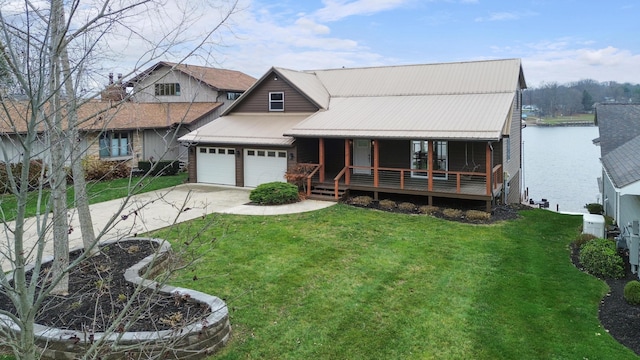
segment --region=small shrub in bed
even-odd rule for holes
[[[586,234],[582,233],[584,234],[580,234],[573,242],[576,247],[580,248],[585,244],[590,241],[597,238],[595,235],[591,234]]]
[[[369,196],[357,196],[352,198],[351,198],[349,202],[354,205],[366,207],[370,206],[373,202],[373,198]]]
[[[624,288],[624,297],[627,302],[632,305],[640,305],[640,282],[636,280],[632,280],[627,283]]]
[[[616,244],[612,241],[600,238],[589,241],[581,247],[579,257],[580,262],[589,273],[595,276],[605,278],[621,278],[624,274],[622,257],[616,252]]]
[[[423,205],[418,208],[418,211],[422,214],[428,215],[432,215],[438,211],[439,211],[439,208],[437,206],[427,205]]]
[[[272,182],[260,185],[250,192],[250,200],[255,203],[262,205],[276,205],[292,203],[299,201],[298,186],[289,183],[279,182]]]
[[[604,210],[603,209],[603,205],[602,205],[598,203],[588,203],[590,204],[586,204],[585,207],[591,215],[592,214],[602,214]]]
[[[478,220],[488,220],[491,218],[491,214],[487,212],[478,210],[467,210],[465,213],[465,217],[469,220],[475,221]]]
[[[391,210],[396,208],[397,206],[396,202],[392,200],[385,199],[380,201],[379,204],[380,209],[387,210]]]
[[[448,218],[459,218],[461,217],[463,213],[460,209],[447,208],[442,211],[442,213],[443,215]]]
[[[416,207],[416,205],[410,202],[402,202],[398,204],[398,209],[407,212],[411,212],[415,211]]]

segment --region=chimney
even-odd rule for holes
[[[118,73],[117,77],[117,81],[119,85],[120,84],[122,83],[122,79],[123,77],[122,73]]]
[[[112,72],[111,71],[108,75],[109,79],[109,83],[107,84],[112,85],[114,82],[114,77]]]

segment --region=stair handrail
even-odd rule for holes
[[[348,167],[344,167],[334,178],[334,196],[336,200],[339,199],[339,182],[340,180],[344,175],[348,169]]]
[[[307,190],[307,196],[310,196],[311,194],[311,189],[312,179],[315,175],[322,167],[322,165],[320,164],[312,164],[310,165],[314,165],[314,170],[308,174],[306,178],[307,180],[307,187],[306,192]]]

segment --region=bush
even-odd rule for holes
[[[292,184],[283,182],[273,182],[260,185],[250,192],[250,200],[255,203],[262,205],[276,205],[292,203],[299,201],[298,187]]]
[[[415,211],[416,207],[416,205],[412,203],[408,202],[403,202],[399,204],[398,205],[398,209],[399,209],[406,212],[411,212]]]
[[[29,190],[37,189],[40,184],[40,176],[44,166],[42,160],[32,160],[29,162],[28,183]],[[0,193],[5,193],[10,191],[10,183],[7,170],[7,164],[3,162],[0,162]],[[23,163],[9,164],[14,177],[14,178],[18,187],[20,186],[19,181],[23,167]],[[45,172],[43,181],[46,181],[46,169]]]
[[[442,213],[443,215],[448,218],[459,218],[461,217],[463,213],[460,209],[447,208],[442,211]]]
[[[602,214],[604,210],[602,205],[598,203],[588,203],[590,204],[586,204],[585,207],[590,214]]]
[[[146,174],[153,176],[159,175],[162,176],[168,176],[178,174],[180,167],[179,161],[175,160],[171,161],[163,160],[155,162],[147,161],[138,161],[138,168]]]
[[[436,206],[429,205],[419,206],[418,210],[421,214],[430,215],[432,215],[439,211],[439,208]]]
[[[379,208],[385,210],[391,210],[396,208],[397,206],[396,202],[392,200],[386,199],[384,200],[379,201]]]
[[[624,288],[624,297],[627,302],[632,305],[640,305],[640,281],[634,280],[627,283]]]
[[[491,218],[491,214],[487,212],[483,211],[475,210],[469,210],[465,212],[465,217],[469,220],[488,220]]]
[[[362,206],[366,207],[370,206],[373,202],[373,198],[369,196],[358,196],[350,199],[349,202],[354,205]]]
[[[597,238],[595,235],[591,234],[587,234],[583,233],[584,234],[580,234],[574,241],[573,244],[579,248],[580,248],[585,244],[590,241]]]
[[[97,181],[110,180],[129,177],[131,169],[126,161],[109,161],[101,160],[98,156],[92,155],[82,159],[82,165],[85,172],[85,176],[86,180],[93,180]]]
[[[616,245],[613,241],[598,238],[587,242],[581,248],[579,256],[579,260],[587,271],[594,276],[606,278],[621,278],[624,274],[622,257],[616,252]]]

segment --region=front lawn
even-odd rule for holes
[[[186,173],[171,176],[149,177],[144,178],[140,177],[135,177],[111,180],[109,181],[91,181],[87,183],[87,190],[90,204],[102,202],[125,197],[130,194],[147,192],[166,188],[178,185],[183,183],[187,177]],[[17,205],[16,198],[13,194],[2,194],[0,197],[0,207],[3,216],[3,220],[10,221],[15,219]],[[26,213],[26,217],[35,216],[37,211],[38,195],[37,190],[29,193]],[[74,190],[72,185],[68,187],[67,196],[67,202],[70,207],[74,207]],[[49,189],[43,190],[43,198],[41,207],[41,211],[44,210],[44,204],[49,195]]]
[[[219,296],[228,303],[233,331],[231,342],[215,359],[530,359],[638,359],[632,352],[616,342],[600,325],[597,316],[599,301],[608,290],[604,283],[577,270],[570,262],[568,246],[577,234],[582,218],[540,210],[523,211],[521,219],[492,225],[469,225],[423,216],[395,214],[337,205],[317,212],[272,217],[254,216],[214,215],[155,233],[181,247],[194,234],[199,234],[198,241],[191,243],[199,259],[193,268],[182,271],[172,283]],[[214,226],[199,233],[202,227],[212,222]]]

